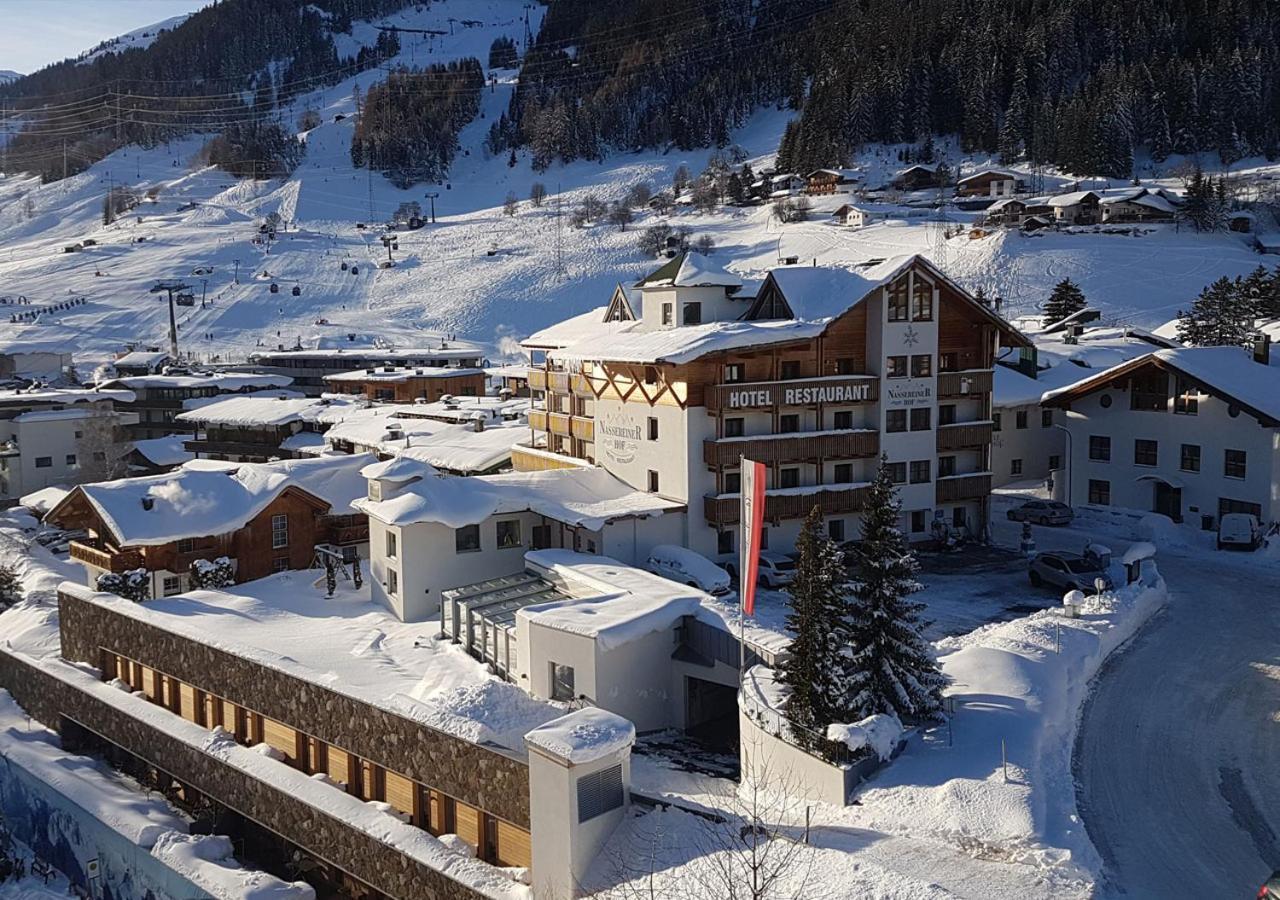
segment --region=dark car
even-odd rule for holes
[[[1007,511],[1007,518],[1012,521],[1027,521],[1042,525],[1061,525],[1070,524],[1074,517],[1074,513],[1071,507],[1059,501],[1033,499]]]
[[[1280,900],[1280,870],[1276,870],[1260,888],[1256,896],[1258,900]]]
[[[1029,568],[1029,576],[1032,586],[1039,587],[1046,584],[1069,590],[1093,591],[1095,587],[1095,580],[1102,578],[1108,590],[1114,586],[1104,570],[1096,561],[1077,554],[1053,552],[1042,552],[1032,558]]]

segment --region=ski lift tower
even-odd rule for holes
[[[188,290],[189,286],[184,283],[176,281],[159,281],[149,292],[155,294],[167,292],[169,309],[169,325],[170,355],[176,364],[178,357],[178,350],[176,320],[174,296],[176,292]]]

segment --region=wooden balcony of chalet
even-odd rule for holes
[[[738,466],[740,456],[768,464],[826,459],[874,458],[879,452],[879,433],[873,430],[858,431],[765,435],[749,438],[711,439],[704,441],[704,461],[709,467]]]
[[[940,503],[987,498],[991,490],[991,474],[987,472],[943,477],[938,478],[936,482],[936,502]]]
[[[567,437],[571,435],[571,421],[572,417],[568,414],[551,412],[546,414],[548,429],[551,433]]]
[[[529,368],[528,381],[530,389],[541,391],[546,390],[547,384],[547,373],[545,369],[535,368]]]
[[[970,422],[939,425],[937,429],[936,447],[937,451],[978,450],[991,444],[993,436],[993,422]]]
[[[573,373],[570,378],[570,390],[576,396],[591,398],[596,396],[587,378],[579,373]]]
[[[993,387],[993,373],[989,370],[969,370],[958,372],[940,372],[937,377],[937,390],[939,399],[951,399],[990,393]]]
[[[544,410],[531,409],[528,414],[528,422],[531,429],[544,432],[548,430],[548,412]]]
[[[361,514],[325,516],[323,533],[325,542],[335,546],[346,546],[369,542],[369,528],[367,516]]]
[[[803,519],[816,505],[824,515],[835,515],[859,512],[865,507],[870,490],[868,485],[819,485],[798,489],[787,489],[785,493],[766,493],[764,519],[768,521]],[[737,495],[709,496],[704,497],[704,515],[709,524],[717,527],[739,523],[741,498]]]
[[[99,539],[87,539],[70,541],[70,559],[110,572],[119,573],[142,567],[143,563],[142,554],[135,550],[117,548]]]
[[[590,418],[578,417],[571,417],[570,430],[572,436],[581,440],[588,442],[594,442],[594,420]]]
[[[546,389],[557,393],[566,394],[569,392],[569,387],[570,377],[569,373],[560,371],[551,371],[546,373]]]

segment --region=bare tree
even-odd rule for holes
[[[653,195],[652,186],[646,181],[634,183],[628,190],[624,202],[627,206],[634,209],[646,206],[649,202]]]
[[[581,208],[585,211],[587,219],[593,222],[598,222],[604,219],[608,211],[608,204],[596,194],[587,194],[583,199]]]
[[[687,165],[681,164],[677,169],[673,176],[672,187],[674,193],[677,197],[686,190],[692,181],[692,175]]]
[[[650,205],[658,215],[669,215],[675,205],[671,194],[665,191],[662,191],[653,196]]]
[[[506,196],[503,206],[504,214],[509,217],[513,217],[519,209],[519,201],[514,191],[510,191]]]
[[[707,234],[703,234],[696,238],[693,245],[695,250],[700,254],[709,256],[714,252],[716,245],[714,238]]]
[[[545,186],[542,182],[535,182],[531,185],[529,198],[532,205],[536,208],[540,208],[543,204],[547,195],[547,190]]]
[[[130,447],[125,441],[116,415],[101,412],[83,419],[77,444],[78,480],[85,483],[116,479],[127,473],[126,455]]]
[[[630,208],[622,203],[615,203],[610,209],[608,218],[610,223],[618,228],[619,231],[626,231],[626,226],[632,222],[634,218]]]

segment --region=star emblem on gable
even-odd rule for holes
[[[908,347],[913,347],[920,342],[920,335],[912,326],[908,326],[903,335],[903,342]]]

